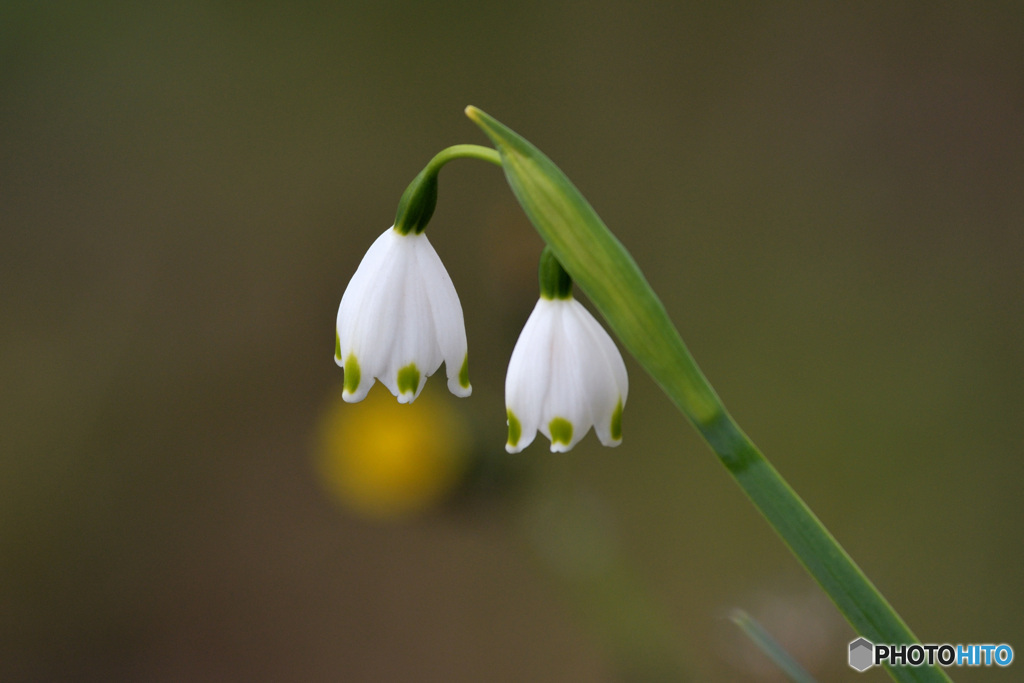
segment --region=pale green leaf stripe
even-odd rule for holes
[[[696,427],[758,509],[840,609],[857,632],[873,642],[901,644],[918,642],[912,632],[818,519],[735,423],[697,366],[660,301],[629,254],[560,169],[529,142],[479,109],[468,107],[466,113],[496,145],[507,180],[524,211],[564,267],[604,317],[626,347]],[[922,666],[890,668],[890,674],[898,681],[949,681],[942,668]]]

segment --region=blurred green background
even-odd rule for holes
[[[365,248],[391,223],[400,193],[431,156],[448,144],[485,141],[461,110],[474,103],[529,138],[565,170],[639,261],[711,381],[739,421],[926,642],[1024,644],[1022,573],[1024,402],[1024,14],[1019,4],[796,6],[527,1],[519,3],[407,2],[6,3],[0,18],[0,681],[618,680],[622,673],[587,612],[522,538],[517,497],[497,486],[409,519],[386,522],[359,515],[330,497],[312,465],[318,423],[343,378],[330,356],[337,303]],[[844,663],[850,630],[657,387],[629,358],[631,388],[620,449],[602,449],[591,435],[570,454],[554,457],[539,443],[517,458],[534,482],[556,481],[584,496],[596,522],[677,633],[679,650],[696,680],[780,680],[725,618],[734,606],[748,610],[821,680],[886,680],[879,670],[856,675]],[[496,168],[463,160],[442,172],[440,203],[429,233],[462,296],[475,394],[464,402],[445,395],[436,377],[427,388],[465,414],[487,455],[504,458],[504,367],[535,298],[539,243]],[[1010,680],[1011,671],[953,670],[957,681]],[[553,530],[565,516],[554,512],[533,526]],[[572,557],[576,533],[559,545]]]

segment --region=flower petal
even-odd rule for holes
[[[389,354],[377,377],[396,397],[400,403],[410,403],[418,396],[427,378],[440,364],[440,355],[437,349],[433,321],[429,309],[429,304],[417,263],[417,240],[423,236],[410,234],[398,237],[400,241],[395,253],[396,269],[391,273],[388,287],[393,299],[385,303],[383,310],[387,310],[392,318],[387,330],[388,337],[383,336],[383,330],[372,338],[373,343],[385,344],[390,340]]]
[[[588,393],[588,381],[590,353],[589,340],[584,329],[580,327],[573,310],[572,304],[580,305],[572,299],[551,301],[556,321],[553,327],[553,335],[549,343],[551,354],[551,365],[548,391],[540,427],[540,431],[551,440],[551,452],[566,452],[577,444],[589,430],[592,424],[592,419]]]
[[[387,262],[390,247],[389,230],[380,235],[370,246],[350,280],[344,292],[339,307],[336,326],[337,340],[335,359],[339,366],[344,366],[344,359],[352,349],[354,322],[359,310],[362,306],[372,287],[372,283],[379,278],[379,274]]]
[[[416,246],[416,258],[423,282],[423,289],[426,293],[438,351],[445,362],[449,391],[460,397],[470,396],[472,389],[468,379],[467,341],[462,307],[452,280],[436,252],[423,233]]]
[[[628,393],[628,376],[620,353],[609,335],[585,307],[573,300],[572,315],[581,338],[579,344],[582,366],[591,369],[585,373],[586,386],[585,390],[596,435],[604,446],[615,446],[621,443],[621,415]]]
[[[532,443],[540,424],[545,396],[548,388],[551,361],[550,346],[555,311],[551,307],[552,302],[541,299],[535,306],[525,325],[513,350],[507,371],[505,391],[509,425],[509,440],[505,449],[510,453],[517,453]]]
[[[394,303],[388,286],[391,275],[400,265],[398,234],[388,228],[368,249],[344,293],[338,311],[336,361],[343,366],[353,357],[360,368],[358,383],[352,383],[347,379],[343,398],[350,402],[359,402],[365,397],[386,361],[393,336],[388,328],[394,318],[389,305]],[[375,339],[382,340],[376,344],[367,342]]]

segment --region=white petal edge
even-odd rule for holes
[[[531,444],[535,438],[542,417],[543,405],[548,386],[551,362],[550,346],[555,313],[550,301],[539,299],[522,330],[511,355],[507,373],[505,390],[507,411],[511,412],[520,424],[520,436],[515,445],[506,443],[506,450],[510,453],[518,453]]]
[[[462,306],[453,283],[440,258],[426,237],[422,234],[422,239],[417,245],[417,261],[423,278],[439,352],[445,364],[449,390],[456,396],[467,397],[472,394],[472,386],[463,387],[460,382],[460,374],[467,357],[468,347]]]
[[[550,452],[568,452],[589,432],[592,422],[588,391],[592,350],[589,345],[590,340],[588,334],[578,321],[574,307],[581,305],[573,299],[551,301],[556,313],[556,322],[550,344],[551,352],[551,366],[547,396],[539,430],[551,441]],[[560,418],[566,420],[571,425],[572,431],[568,442],[552,440],[551,425],[553,421]]]
[[[389,283],[392,274],[401,264],[401,236],[389,228],[376,239],[364,256],[343,295],[339,310],[337,324],[342,367],[349,356],[354,354],[360,369],[360,383],[352,393],[346,388],[342,397],[349,403],[363,400],[386,364],[394,336],[387,327],[394,318],[393,312],[381,310],[394,304],[396,299],[383,283]]]
[[[588,392],[594,429],[599,440],[606,446],[618,446],[621,442],[621,433],[618,439],[612,436],[612,421],[617,409],[624,409],[628,393],[628,377],[623,359],[611,337],[589,311],[578,302],[574,302],[573,312],[581,331],[590,339],[580,344],[581,348],[586,347],[589,357],[586,361],[592,369],[586,376],[589,381]]]

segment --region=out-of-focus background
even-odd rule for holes
[[[463,160],[446,167],[430,236],[463,298],[474,396],[456,400],[433,378],[419,404],[443,414],[412,451],[434,459],[378,459],[359,426],[385,417],[390,401],[338,406],[342,373],[330,358],[337,301],[366,248],[392,221],[400,193],[431,156],[449,144],[486,141],[461,111],[473,103],[528,137],[566,171],[643,267],[703,368],[739,421],[926,642],[1024,644],[1022,573],[1024,432],[1024,13],[1017,3],[819,7],[645,3],[192,2],[8,3],[0,20],[0,681],[554,681],[642,679],[684,670],[695,680],[781,680],[726,618],[734,607],[749,611],[821,680],[885,680],[882,671],[855,674],[845,665],[850,630],[661,392],[633,361],[622,447],[603,450],[590,435],[571,454],[552,456],[540,442],[513,459],[504,455],[503,371],[536,295],[535,265],[541,245],[495,167]],[[1009,680],[1012,671],[955,670],[958,681]]]

